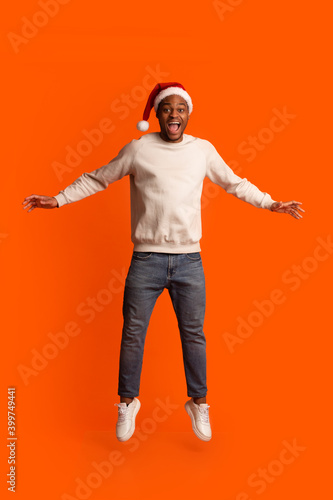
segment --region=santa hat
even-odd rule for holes
[[[137,129],[141,131],[147,131],[149,127],[149,123],[148,121],[151,109],[154,107],[156,113],[161,101],[168,96],[173,95],[179,95],[185,100],[188,105],[190,115],[194,107],[193,106],[191,98],[181,83],[173,82],[168,83],[158,83],[151,92],[148,99],[143,115],[143,120],[137,123]]]

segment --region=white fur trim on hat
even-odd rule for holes
[[[156,113],[159,105],[162,100],[168,96],[173,95],[178,95],[182,97],[187,103],[189,108],[189,113],[190,115],[193,109],[193,106],[191,98],[187,92],[183,89],[179,87],[168,87],[160,92],[156,97],[154,103],[154,108]]]
[[[148,130],[149,128],[149,122],[144,120],[142,120],[137,123],[137,128],[139,131],[143,131],[143,132]]]

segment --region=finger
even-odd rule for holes
[[[35,199],[39,197],[39,195],[29,195],[31,196],[27,196],[24,200],[25,201],[27,201],[31,199]]]
[[[294,215],[294,217],[298,219],[303,217],[296,211],[294,209],[292,212],[292,215]]]
[[[31,208],[27,211],[29,212],[33,209],[37,207],[37,202],[33,201],[31,201],[28,208]]]
[[[290,205],[292,206],[288,207],[290,209],[298,212],[298,210],[304,212],[306,211],[304,210],[300,207],[296,205]]]
[[[28,199],[30,200],[25,200],[21,203],[24,204],[29,205],[29,203],[34,199]]]
[[[35,202],[33,201],[31,201],[27,203],[23,208],[25,209],[29,208],[35,204]]]
[[[286,202],[285,201],[284,206],[290,206],[294,208],[297,208],[299,204],[303,204],[300,202],[298,202],[293,200],[291,201]]]
[[[299,207],[299,204],[297,202],[293,202],[292,205],[294,207]]]

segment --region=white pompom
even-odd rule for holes
[[[143,131],[143,132],[148,130],[149,128],[149,122],[144,120],[137,122],[137,128],[139,131]]]

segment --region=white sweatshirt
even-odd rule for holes
[[[130,175],[131,223],[131,237],[135,251],[149,251],[171,253],[188,253],[201,251],[199,242],[202,236],[201,221],[201,198],[203,181],[206,176],[213,182],[221,186],[227,192],[259,208],[269,209],[273,201],[269,194],[262,192],[245,178],[238,177],[221,157],[209,141],[183,134],[183,139],[180,143],[165,142],[156,131],[146,134],[137,140],[133,140],[122,148],[116,157],[107,164],[89,173],[84,173],[55,197],[59,207],[82,199],[105,189],[112,183],[122,178],[126,175]]]

